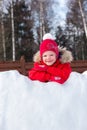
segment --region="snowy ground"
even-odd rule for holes
[[[72,72],[68,80],[62,85],[59,84],[55,82],[43,83],[42,83],[38,81],[32,81],[26,77],[20,74],[16,71],[7,71],[3,72],[0,72],[0,130],[87,130],[87,71],[83,74],[75,73],[77,72]]]

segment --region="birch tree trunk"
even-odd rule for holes
[[[43,17],[43,4],[44,0],[43,1],[39,0],[38,0],[40,4],[40,43],[42,40],[43,36],[45,33],[44,18]]]
[[[2,2],[4,1],[1,0],[0,3],[1,9],[0,7],[1,13],[1,27],[2,39],[3,51],[3,56],[5,62],[6,60],[6,52],[5,39],[5,32],[4,28],[3,15],[3,3]]]
[[[13,8],[13,0],[12,0],[11,5],[11,18],[12,30],[12,56],[14,62],[15,60],[15,41],[14,28],[14,21]]]
[[[78,0],[79,4],[80,10],[82,17],[84,28],[85,33],[86,37],[87,40],[87,29],[86,22],[82,8],[81,3],[81,2],[82,1]]]

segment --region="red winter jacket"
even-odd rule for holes
[[[34,63],[34,67],[28,72],[28,77],[32,80],[38,80],[42,82],[54,81],[59,83],[62,84],[67,80],[72,70],[71,71],[70,63],[63,63],[63,64],[59,61],[57,59],[56,63],[51,66],[48,66],[42,62],[38,63],[39,62]]]

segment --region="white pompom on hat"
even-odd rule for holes
[[[50,33],[46,33],[43,37],[43,40],[40,45],[40,55],[42,56],[45,51],[52,51],[56,53],[56,54],[58,58],[59,52],[58,47],[56,42],[55,42],[54,38]]]
[[[49,33],[47,33],[43,36],[43,40],[49,39],[54,40],[56,39]]]

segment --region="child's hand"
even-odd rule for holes
[[[37,65],[39,64],[35,65],[34,69],[38,71],[47,71],[47,66],[45,65]]]
[[[59,82],[61,79],[61,77],[57,76],[51,76],[50,79],[50,81],[54,81]]]

